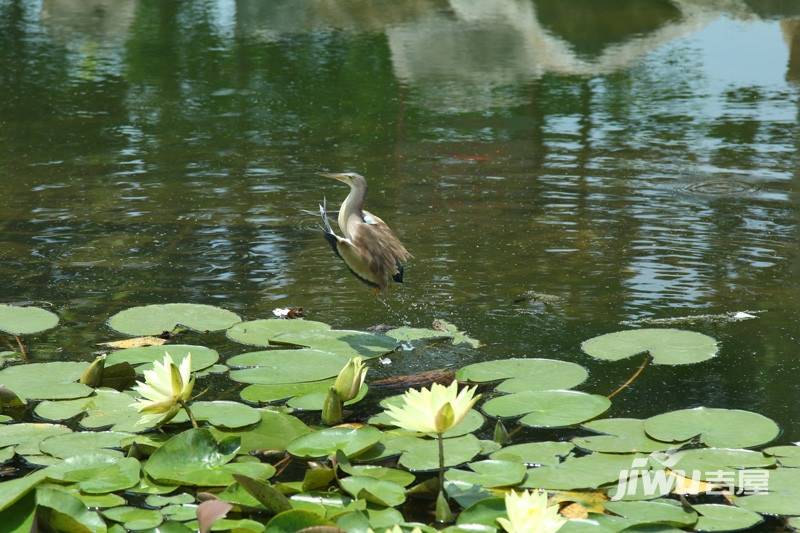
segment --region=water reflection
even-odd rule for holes
[[[723,341],[723,356],[699,370],[674,372],[676,407],[713,397],[728,405],[751,405],[779,418],[791,386],[764,395],[771,372],[800,370],[788,359],[800,293],[797,286],[797,145],[798,13],[794,3],[690,0],[642,2],[599,0],[564,3],[555,0],[277,1],[238,0],[189,2],[149,0],[125,3],[0,0],[0,276],[7,281],[0,300],[50,300],[76,327],[65,332],[68,352],[82,353],[108,314],[133,304],[157,301],[220,302],[251,317],[266,316],[277,305],[302,305],[315,317],[349,327],[407,321],[418,325],[444,316],[488,343],[484,356],[542,354],[578,359],[577,342],[635,317],[770,308],[761,320],[740,329],[705,328]],[[396,228],[417,258],[409,267],[408,283],[387,306],[368,298],[322,243],[311,211],[324,194],[335,203],[345,192],[313,177],[319,169],[356,169],[371,178],[370,206]],[[617,404],[640,417],[645,390],[668,387],[656,372]],[[529,289],[561,297],[559,305],[547,308],[512,303],[518,294]],[[628,369],[595,365],[595,387],[623,378]],[[440,364],[464,363],[475,353],[442,354]]]

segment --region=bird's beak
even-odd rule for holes
[[[344,176],[343,174],[335,173],[319,173],[317,174],[323,177],[335,179],[339,181],[344,181]]]

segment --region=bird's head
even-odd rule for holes
[[[359,174],[352,172],[346,172],[344,173],[320,173],[320,176],[335,179],[353,187],[358,186],[366,186],[366,181],[364,177]]]

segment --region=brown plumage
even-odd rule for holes
[[[325,236],[332,248],[358,279],[379,291],[385,292],[391,280],[402,283],[405,263],[412,257],[403,245],[384,221],[363,209],[367,189],[366,180],[360,175],[353,173],[321,174],[349,185],[351,190],[341,206],[338,215],[338,224],[343,235],[339,236],[334,233],[328,220],[325,203],[320,206]]]

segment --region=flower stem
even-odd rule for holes
[[[196,420],[193,415],[193,414],[188,406],[184,401],[180,401],[179,403],[186,413],[193,427],[193,428],[198,429],[198,425]]]
[[[26,347],[20,336],[15,336],[15,339],[17,343],[19,350],[21,356],[24,361],[28,361],[28,352]]]
[[[444,491],[444,456],[443,437],[443,433],[438,433],[437,435],[439,458],[439,485],[440,491]]]
[[[633,383],[640,376],[651,361],[652,358],[650,354],[647,354],[644,360],[641,365],[627,381],[620,386],[607,396],[608,400],[614,397],[625,389]]]

